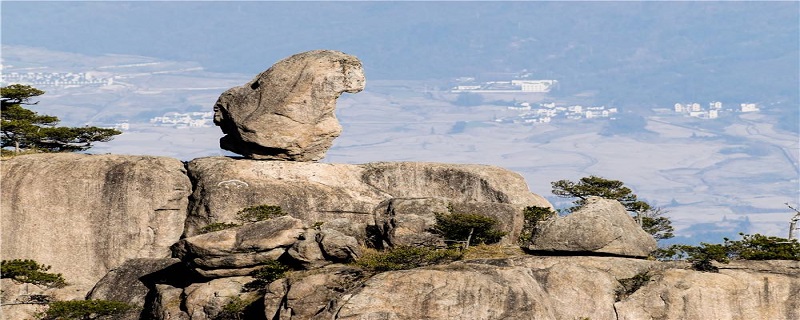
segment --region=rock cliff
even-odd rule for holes
[[[720,266],[719,274],[689,270],[688,265],[621,257],[581,256],[586,253],[622,253],[603,249],[611,247],[602,235],[577,240],[579,250],[550,244],[552,248],[510,258],[469,260],[408,270],[377,273],[344,263],[357,259],[368,240],[369,226],[388,245],[418,245],[438,236],[429,232],[433,213],[449,209],[493,215],[506,223],[505,230],[519,229],[520,208],[526,205],[550,206],[528,191],[520,176],[496,167],[426,163],[379,163],[360,165],[271,162],[224,158],[201,158],[188,163],[188,173],[178,160],[154,157],[59,154],[16,157],[2,162],[2,207],[3,259],[26,258],[54,266],[52,271],[63,273],[71,285],[60,290],[2,280],[3,315],[23,320],[44,309],[34,299],[114,299],[139,307],[121,317],[125,319],[212,319],[223,317],[231,302],[248,301],[247,317],[253,319],[683,319],[798,319],[800,284],[800,261],[737,262]],[[205,223],[231,220],[243,207],[270,202],[286,209],[287,216],[199,235],[197,228]],[[289,276],[253,288],[252,272],[269,260],[278,260],[295,268]],[[646,273],[650,278],[640,288],[623,296],[616,295],[622,281]],[[597,199],[585,209],[595,215],[619,204]],[[554,222],[541,230],[566,235],[577,227]],[[603,222],[606,217],[589,215],[595,224],[613,226],[629,222]],[[559,256],[540,255],[547,251],[560,251]],[[649,250],[650,245],[642,244],[638,250]]]
[[[2,259],[33,259],[43,264],[52,265],[52,272],[61,273],[82,292],[81,296],[109,271],[120,266],[130,258],[165,258],[170,256],[170,246],[181,238],[192,186],[182,163],[176,159],[144,156],[62,154],[40,154],[19,157],[2,161],[2,191],[0,201],[2,229]]]

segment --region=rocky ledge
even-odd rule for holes
[[[617,202],[600,199],[590,200],[578,219],[560,218],[544,224],[524,255],[497,259],[475,259],[407,270],[378,273],[354,265],[369,243],[390,247],[436,243],[443,240],[430,230],[437,214],[450,210],[474,212],[496,218],[507,235],[496,248],[514,246],[522,226],[524,206],[551,206],[543,198],[530,193],[520,175],[491,166],[426,163],[380,163],[349,165],[296,162],[270,162],[216,157],[197,159],[185,165],[170,158],[108,155],[47,154],[16,157],[2,162],[2,259],[34,259],[53,268],[49,271],[63,274],[70,284],[63,288],[47,288],[3,279],[3,314],[16,319],[27,319],[44,308],[31,297],[64,300],[89,298],[123,301],[139,307],[126,319],[212,319],[221,317],[231,301],[247,300],[254,319],[577,319],[747,319],[797,319],[800,288],[800,261],[739,262],[721,266],[720,274],[688,270],[688,265],[636,259],[653,248],[652,239],[642,238],[639,229]],[[265,203],[282,208],[287,215],[258,222],[242,223],[235,216],[244,208]],[[253,288],[253,272],[269,261],[279,261],[294,269],[288,276]],[[616,293],[627,279],[646,274],[647,278],[637,290],[621,296]],[[197,231],[208,224],[239,222],[235,227],[201,234]]]

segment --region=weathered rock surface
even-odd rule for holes
[[[744,261],[738,270],[723,270],[718,274],[684,270],[685,265],[616,257],[517,257],[498,260],[477,260],[419,269],[381,273],[367,280],[362,286],[343,295],[335,304],[340,308],[334,319],[578,319],[587,318],[603,320],[632,319],[797,319],[798,303],[796,299],[800,277],[800,262],[784,261],[783,273],[773,273]],[[628,297],[618,302],[616,296],[619,281],[645,272],[651,273],[652,279]]]
[[[440,247],[445,245],[441,237],[431,232],[436,223],[436,213],[448,213],[448,200],[441,198],[392,198],[380,204],[375,210],[375,221],[387,246],[391,247],[400,246],[429,246]]]
[[[255,300],[256,293],[253,292],[243,293],[243,287],[248,283],[254,280],[252,277],[227,277],[229,278],[216,279],[203,283],[192,284],[183,290],[185,297],[184,302],[186,313],[191,320],[209,320],[216,319],[226,305],[237,299],[244,301]],[[168,289],[165,293],[171,293]]]
[[[87,299],[98,300],[110,300],[123,302],[136,307],[132,312],[126,313],[124,317],[118,316],[117,319],[129,319],[134,320],[139,319],[147,296],[151,289],[154,289],[156,282],[160,280],[165,282],[173,279],[156,279],[159,277],[153,275],[174,265],[182,266],[180,260],[172,258],[154,259],[141,258],[128,260],[121,266],[112,270],[102,278],[88,294]]]
[[[736,262],[720,266],[720,274],[689,271],[687,265],[618,257],[574,256],[523,256],[505,259],[482,259],[372,275],[353,266],[335,264],[358,256],[369,226],[392,223],[394,241],[427,230],[435,220],[431,213],[442,211],[482,212],[500,219],[506,230],[515,230],[525,205],[551,206],[530,192],[520,177],[494,167],[435,164],[392,164],[340,165],[203,158],[189,164],[194,188],[189,235],[175,246],[177,259],[167,259],[167,245],[177,241],[184,212],[190,187],[178,160],[150,157],[94,156],[65,154],[20,157],[2,162],[3,193],[2,198],[3,259],[30,258],[53,266],[52,271],[64,273],[67,280],[90,279],[62,289],[49,289],[1,278],[3,318],[30,318],[44,309],[34,299],[72,300],[85,297],[91,279],[102,279],[88,297],[126,301],[146,308],[141,317],[157,319],[214,319],[232,302],[250,303],[246,319],[558,319],[797,319],[800,306],[800,261]],[[651,237],[641,230],[618,203],[592,199],[585,209],[542,227],[536,238],[568,239],[542,250],[571,250],[573,255],[596,251],[620,256],[642,256],[649,252]],[[280,205],[289,215],[199,236],[191,233],[211,222],[237,222],[235,215],[240,209],[261,204]],[[276,259],[298,262],[294,267],[314,269],[294,272],[256,292],[244,288],[254,278],[240,277],[260,268],[260,263]],[[617,298],[620,281],[648,271],[652,279],[627,297]]]
[[[530,269],[524,268],[500,268],[469,265],[466,269],[421,269],[383,273],[375,276],[366,282],[362,290],[342,302],[337,319],[538,319],[555,318],[555,307],[547,303],[547,294],[537,282]]]
[[[336,137],[340,135],[342,129],[334,113],[336,100],[342,92],[357,93],[365,88],[365,79],[361,62],[354,56],[331,50],[315,50],[294,55],[278,62],[245,85],[228,90],[221,95],[215,105],[215,124],[220,126],[225,136],[220,139],[220,146],[224,149],[255,159],[267,159],[301,161],[314,161],[322,159]]]
[[[586,205],[578,211],[564,217],[558,217],[543,224],[535,236],[529,249],[539,251],[586,252],[602,253],[635,257],[646,257],[658,247],[655,240],[639,226],[618,201],[596,197],[592,197],[586,200]]]
[[[375,222],[388,246],[444,246],[443,239],[438,235],[431,232],[436,223],[436,214],[450,214],[451,208],[454,213],[470,213],[495,218],[498,223],[496,228],[508,234],[501,239],[500,244],[507,245],[515,244],[521,232],[524,221],[521,213],[526,206],[503,203],[469,202],[451,202],[444,198],[395,198],[382,202],[375,210]]]
[[[529,192],[527,185],[521,176],[508,170],[490,166],[431,163],[374,163],[359,165],[272,161],[237,160],[223,157],[210,157],[192,160],[187,167],[195,187],[189,216],[186,222],[185,236],[196,235],[199,229],[213,222],[236,222],[236,213],[244,208],[264,204],[280,206],[288,214],[311,224],[345,218],[355,223],[374,225],[374,209],[383,202],[392,198],[422,198],[439,197],[455,203],[499,203],[523,206],[539,206],[552,207],[548,201]]]
[[[319,244],[323,254],[326,258],[326,260],[343,263],[355,261],[361,254],[360,246],[358,242],[354,237],[346,235],[334,229],[323,229],[316,235],[316,239]]]
[[[326,260],[321,248],[317,241],[319,233],[318,230],[313,229],[309,229],[299,237],[299,241],[295,242],[292,247],[287,250],[287,254],[292,260],[294,262],[300,265],[305,269],[318,268],[331,263],[330,261]]]
[[[62,273],[68,283],[79,287],[83,295],[110,270],[121,265],[128,259],[141,258],[164,258],[170,255],[169,247],[180,238],[192,187],[182,163],[178,159],[144,156],[61,154],[37,154],[16,157],[2,161],[2,195],[0,199],[3,259],[33,259],[42,264],[53,266],[50,272]]]
[[[202,234],[183,239],[172,247],[174,256],[188,263],[204,276],[222,276],[245,275],[252,271],[252,268],[271,260],[276,260],[285,253],[287,249],[296,243],[304,232],[302,221],[289,216],[283,216],[219,231]],[[208,272],[214,269],[223,269],[221,273]]]
[[[524,179],[517,173],[496,166],[469,164],[453,164],[422,162],[376,162],[360,165],[363,169],[362,178],[365,183],[388,194],[393,198],[424,198],[435,197],[446,198],[453,202],[468,203],[472,202],[516,204],[529,206],[536,205],[548,207],[553,207],[546,199],[530,192]]]
[[[46,303],[53,301],[60,300],[80,299],[80,297],[70,296],[59,296],[60,290],[55,288],[50,288],[33,284],[17,282],[8,278],[2,278],[0,282],[0,313],[3,319],[37,319],[37,315],[47,310]]]
[[[332,265],[317,270],[309,271],[297,276],[279,280],[274,282],[267,287],[264,298],[265,314],[268,319],[334,319],[339,307],[340,298],[361,284],[366,276],[364,272],[358,268],[342,265]]]
[[[150,319],[177,320],[190,320],[189,316],[181,307],[183,300],[183,289],[164,284],[157,284],[153,293],[155,295],[150,313]]]
[[[719,265],[720,273],[701,273],[689,270],[675,269],[667,270],[657,275],[655,280],[615,306],[621,320],[648,319],[732,319],[736,320],[759,319],[800,319],[800,263],[787,261],[774,261],[769,267],[758,272],[754,272],[741,267],[760,263],[749,263],[734,262],[729,265]]]

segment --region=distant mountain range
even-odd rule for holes
[[[2,44],[36,46],[55,50],[95,55],[110,53],[142,55],[180,61],[195,61],[210,71],[256,74],[283,57],[306,50],[321,48],[341,50],[358,56],[364,62],[368,79],[441,79],[503,72],[514,73],[526,70],[539,79],[559,79],[560,89],[555,95],[568,96],[587,91],[597,92],[597,102],[626,107],[650,107],[676,101],[749,101],[792,106],[795,110],[800,102],[798,23],[800,8],[799,2],[2,2]]]

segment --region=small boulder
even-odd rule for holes
[[[308,229],[292,247],[287,250],[287,254],[293,261],[297,263],[305,269],[318,268],[331,263],[326,260],[321,248],[317,241],[318,231],[314,229]]]
[[[354,237],[346,235],[338,231],[331,229],[322,229],[317,235],[317,240],[323,253],[327,259],[336,262],[340,262],[344,263],[353,261],[361,255],[361,251],[359,243]]]
[[[178,288],[165,284],[156,284],[154,291],[155,296],[150,313],[150,319],[190,320],[189,315],[183,310],[181,310],[183,290],[182,288]]]
[[[183,290],[185,298],[184,300],[185,310],[191,320],[208,320],[222,318],[226,305],[239,301],[242,307],[248,302],[254,302],[257,298],[257,292],[243,292],[246,284],[251,282],[255,279],[251,277],[228,277],[230,278],[215,279],[208,282],[192,284]]]
[[[283,216],[214,232],[206,233],[183,239],[172,247],[175,256],[195,267],[200,267],[197,271],[204,275],[227,276],[236,275],[262,263],[271,260],[276,260],[287,251],[286,250],[297,242],[304,230],[301,220],[288,216]],[[221,273],[207,272],[218,268]]]
[[[635,257],[646,257],[658,247],[654,238],[642,229],[628,213],[622,204],[615,200],[611,200],[598,197],[590,197],[581,209],[564,217],[559,217],[544,224],[535,236],[529,249],[534,251],[589,252]]]
[[[337,318],[337,314],[343,297],[347,296],[358,288],[368,276],[364,271],[356,267],[345,265],[335,264],[313,271],[308,271],[298,276],[275,281],[268,286],[264,299],[265,313],[269,319],[308,319],[317,320]]]
[[[448,200],[441,198],[395,198],[382,202],[375,210],[375,220],[385,244],[391,247],[398,246],[443,246],[444,244],[440,236],[431,232],[436,223],[436,213],[444,213],[448,211]]]
[[[135,320],[140,318],[139,314],[146,303],[146,298],[151,288],[155,288],[155,283],[145,283],[145,281],[157,279],[147,276],[169,268],[170,266],[182,267],[180,260],[172,258],[154,259],[141,258],[128,260],[121,266],[110,271],[101,279],[89,293],[86,298],[94,300],[107,300],[120,301],[128,304],[137,307],[137,312],[129,312],[119,319],[130,319]]]
[[[340,135],[342,128],[334,114],[336,100],[343,92],[356,93],[365,89],[365,79],[361,62],[354,56],[337,51],[325,50],[315,50],[294,55],[278,62],[245,85],[229,89],[220,96],[214,107],[215,114],[214,123],[221,128],[225,135],[220,140],[221,148],[255,159],[302,161],[316,161],[322,159],[336,137]]]
[[[319,226],[320,230],[335,230],[345,235],[353,237],[357,240],[360,245],[366,245],[366,240],[368,237],[367,231],[368,227],[367,223],[355,221],[347,218],[338,218],[323,223]]]

